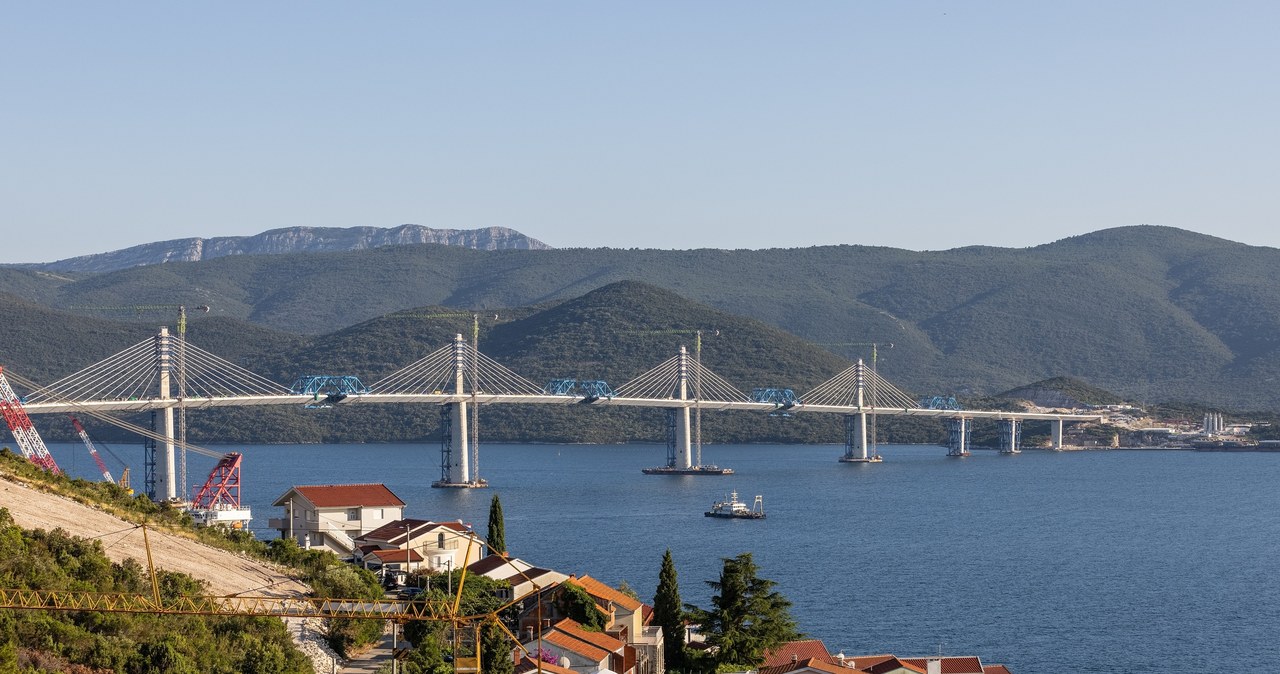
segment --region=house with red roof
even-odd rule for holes
[[[546,589],[554,587],[568,578],[567,575],[548,569],[537,567],[517,558],[504,555],[491,555],[470,564],[467,568],[469,573],[480,575],[493,579],[506,582],[508,586],[499,590],[498,597],[505,601],[517,601]]]
[[[531,653],[548,652],[560,667],[571,670],[577,674],[594,674],[607,671],[619,674],[635,674],[635,661],[634,650],[618,639],[605,633],[586,630],[581,625],[569,618],[563,618],[533,637],[527,637],[522,645]]]
[[[270,526],[279,531],[282,538],[293,538],[303,549],[324,549],[346,558],[354,557],[358,547],[354,539],[402,518],[405,504],[383,484],[346,484],[342,485],[324,485],[294,486],[274,501],[273,505],[285,507],[284,518],[270,518]]]
[[[484,541],[461,521],[441,522],[410,518],[393,521],[355,538],[356,550],[353,560],[365,568],[378,572],[389,572],[398,576],[415,571],[448,572],[484,556],[486,549]]]
[[[604,619],[604,633],[626,644],[631,659],[627,661],[628,668],[634,668],[637,674],[663,674],[665,667],[663,659],[664,641],[661,628],[651,625],[652,609],[637,599],[607,584],[588,576],[567,576],[558,586],[540,594],[533,603],[527,602],[521,614],[520,628],[525,636],[535,635],[540,618],[544,629],[556,621],[567,617],[561,612],[560,597],[564,586],[571,584],[585,591],[592,599],[596,609]]]

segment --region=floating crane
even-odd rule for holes
[[[58,474],[62,472],[49,452],[45,444],[34,427],[23,406],[21,398],[16,394],[4,374],[3,367],[0,367],[0,411],[24,456],[33,463],[51,473]]]

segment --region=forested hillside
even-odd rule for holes
[[[431,245],[399,246],[344,253],[228,257],[205,262],[165,264],[79,278],[38,276],[31,272],[3,268],[5,290],[35,303],[107,318],[100,307],[134,304],[209,304],[214,316],[237,319],[288,333],[306,334],[316,350],[343,342],[376,362],[376,349],[400,349],[393,340],[375,348],[348,331],[369,320],[419,307],[438,307],[433,313],[478,310],[513,316],[510,307],[551,306],[619,281],[642,281],[719,310],[760,320],[850,359],[870,356],[869,343],[878,342],[880,366],[894,380],[912,390],[988,394],[1047,378],[1069,376],[1141,401],[1186,400],[1216,405],[1266,409],[1280,408],[1280,342],[1280,252],[1164,227],[1139,226],[1107,230],[1026,249],[976,247],[929,252],[855,246],[768,250],[475,250]],[[439,326],[400,318],[398,330],[431,332]],[[589,348],[592,336],[589,329],[576,338]],[[502,330],[494,326],[494,348],[502,344]],[[339,357],[333,345],[325,356]]]

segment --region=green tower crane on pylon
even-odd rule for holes
[[[78,309],[114,313],[128,312],[139,314],[153,312],[177,312],[176,333],[175,366],[177,377],[177,445],[181,448],[179,454],[179,481],[182,499],[186,500],[188,487],[187,478],[186,434],[187,429],[185,404],[187,379],[186,358],[187,304],[152,304],[147,305],[90,306],[72,307]],[[149,496],[155,498],[154,457],[147,462],[151,469],[147,471],[146,488]],[[207,305],[194,305],[193,310],[208,314],[212,308]],[[149,443],[152,452],[154,447]]]

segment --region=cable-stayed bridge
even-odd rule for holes
[[[749,395],[709,369],[682,346],[678,354],[615,389],[603,381],[555,380],[541,386],[484,355],[458,335],[450,344],[367,386],[352,375],[307,375],[287,387],[201,349],[161,328],[156,336],[45,386],[25,381],[30,390],[22,403],[29,414],[80,412],[90,414],[155,411],[163,423],[157,430],[164,440],[154,463],[155,495],[176,500],[185,475],[185,434],[175,427],[175,410],[181,422],[184,411],[238,406],[291,405],[314,407],[378,403],[412,403],[440,405],[442,431],[441,478],[435,486],[485,486],[477,474],[478,456],[475,416],[479,406],[498,404],[653,407],[667,410],[668,468],[687,472],[700,468],[700,414],[705,410],[736,410],[786,414],[825,413],[845,415],[845,462],[873,462],[880,459],[868,450],[868,420],[880,415],[941,417],[950,420],[949,455],[967,456],[972,419],[996,419],[1002,423],[1002,452],[1019,452],[1020,424],[1026,420],[1051,420],[1055,448],[1061,448],[1063,421],[1098,421],[1099,415],[963,410],[951,399],[919,400],[905,393],[860,361],[801,396],[782,388],[755,388]],[[174,457],[181,449],[182,471],[178,469]]]

